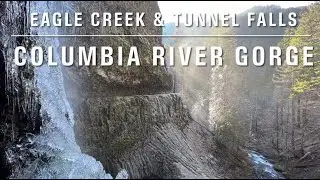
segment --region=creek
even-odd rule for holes
[[[279,172],[274,169],[274,165],[268,161],[265,157],[257,152],[253,151],[249,151],[248,154],[249,158],[252,162],[254,165],[254,169],[256,178],[261,179],[285,179],[285,177]]]

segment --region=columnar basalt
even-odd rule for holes
[[[150,177],[167,178],[208,178],[218,177],[217,173],[210,168],[208,164],[213,161],[210,155],[214,149],[212,133],[192,119],[178,94],[172,94],[172,76],[164,66],[152,66],[152,46],[162,46],[160,37],[83,37],[79,38],[65,38],[64,44],[68,45],[99,46],[107,45],[116,48],[120,45],[125,49],[136,45],[140,50],[139,54],[141,61],[141,66],[134,66],[128,67],[115,65],[110,67],[79,67],[75,66],[64,68],[65,85],[67,92],[67,96],[75,114],[75,129],[77,142],[85,153],[91,155],[101,161],[107,171],[113,174],[123,168],[128,171],[130,178],[146,178]],[[155,13],[160,11],[156,2],[100,2],[88,3],[72,2],[83,14],[89,14],[94,11],[99,13],[108,12],[134,12],[145,12],[145,27],[92,27],[88,25],[72,29],[66,29],[67,33],[93,34],[162,34],[161,27],[155,27],[153,23]],[[128,55],[124,52],[124,58]]]
[[[192,119],[178,94],[172,94],[172,77],[164,66],[152,66],[152,46],[162,46],[160,37],[94,37],[50,38],[42,37],[30,38],[8,37],[12,34],[115,34],[161,34],[161,27],[154,27],[153,22],[155,13],[160,11],[156,2],[77,2],[70,2],[9,2],[1,3],[0,9],[9,13],[1,14],[1,23],[7,25],[1,28],[1,49],[4,53],[0,63],[2,69],[5,60],[6,74],[0,73],[0,93],[9,98],[1,99],[0,114],[1,122],[2,138],[7,154],[3,155],[9,160],[15,168],[11,174],[15,178],[110,178],[109,172],[115,175],[122,169],[126,169],[131,178],[215,178],[220,176],[212,168],[217,161],[212,155],[214,147],[212,133],[196,121]],[[116,48],[121,45],[126,50],[131,46],[138,46],[140,50],[141,66],[128,67],[115,65],[110,67],[75,66],[69,67],[49,67],[45,65],[40,67],[26,66],[25,68],[16,66],[12,60],[14,56],[10,50],[21,44],[29,48],[36,45],[43,46],[97,46],[107,45]],[[29,13],[36,11],[83,12],[85,18],[87,13],[98,12],[145,12],[144,27],[91,27],[88,18],[82,27],[57,28],[53,27],[41,28],[29,26]],[[7,89],[2,88],[5,80]],[[58,57],[54,56],[55,60],[60,61]]]

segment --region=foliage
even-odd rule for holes
[[[223,112],[222,119],[221,117],[222,120],[217,122],[216,127],[216,134],[215,139],[218,144],[226,147],[231,150],[235,150],[236,149],[240,146],[244,146],[246,142],[247,136],[247,130],[245,127],[244,121],[242,121],[241,116],[236,112],[229,109],[225,108]]]
[[[299,66],[292,69],[295,75],[295,79],[291,88],[293,96],[299,94],[303,93],[307,91],[320,85],[320,59],[319,61],[320,55],[320,27],[319,23],[320,19],[320,3],[315,3],[309,7],[308,11],[303,14],[298,27],[294,35],[311,35],[311,37],[307,37],[297,36],[290,39],[289,44],[293,46],[299,47]],[[314,55],[313,59],[314,65],[310,67],[303,66],[302,62],[303,58],[302,47],[305,46],[313,46],[314,48],[313,53]]]
[[[244,105],[248,102],[245,93],[245,84],[243,81],[245,80],[243,68],[239,68],[234,62],[235,56],[234,52],[236,44],[235,38],[229,38],[220,37],[211,39],[208,43],[212,46],[221,46],[223,50],[223,67],[217,66],[214,70],[212,75],[213,91],[213,98],[218,99],[213,102],[213,111],[216,115],[213,118],[215,122],[215,134],[216,132],[215,140],[218,145],[221,145],[228,149],[231,153],[236,154],[239,147],[244,146],[246,143],[248,132],[248,122],[246,116]],[[230,35],[235,33],[234,29],[221,27],[222,28],[215,28],[212,33],[222,35],[226,34]]]

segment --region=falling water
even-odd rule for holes
[[[34,140],[35,147],[30,150],[42,154],[50,160],[43,162],[43,160],[35,161],[29,168],[33,166],[32,170],[25,171],[24,177],[39,178],[95,178],[112,179],[111,175],[105,172],[101,163],[92,157],[81,152],[80,148],[76,143],[73,128],[73,113],[66,98],[66,96],[63,84],[63,77],[61,69],[59,54],[55,50],[53,53],[54,62],[55,61],[59,62],[57,67],[50,67],[45,64],[35,68],[35,76],[36,86],[39,90],[41,106],[41,115],[43,119],[43,126],[40,134]],[[66,8],[61,5],[61,2],[52,2],[43,1],[39,2],[30,2],[28,12],[48,12],[52,15],[52,12],[61,12],[61,8]],[[54,50],[59,47],[59,38],[50,38],[40,37],[36,39],[36,46],[53,46]],[[40,34],[58,34],[58,28],[52,27],[44,28],[32,28],[30,32]],[[117,178],[127,178],[127,173],[123,170],[118,174]],[[42,162],[40,166],[40,161]]]

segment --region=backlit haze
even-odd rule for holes
[[[272,5],[272,4],[281,6],[283,8],[296,7],[301,6],[308,5],[314,1],[210,1],[192,1],[188,2],[180,1],[159,1],[158,4],[160,8],[161,12],[166,23],[174,21],[173,14],[186,13],[240,13],[255,6],[261,6]]]

